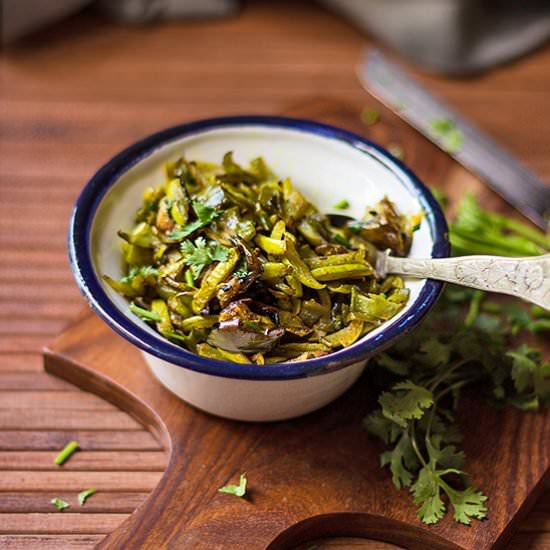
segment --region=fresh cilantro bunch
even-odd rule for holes
[[[410,336],[401,339],[390,351],[374,358],[376,379],[381,391],[378,400],[379,407],[364,419],[364,424],[369,433],[383,441],[388,448],[381,454],[381,465],[389,468],[396,488],[408,487],[418,508],[418,517],[427,524],[434,524],[443,517],[448,507],[452,509],[454,519],[459,523],[470,524],[472,519],[483,519],[487,516],[486,496],[470,485],[464,467],[466,458],[460,448],[461,435],[455,422],[456,409],[461,390],[475,385],[491,403],[500,406],[514,406],[527,411],[550,405],[550,362],[545,361],[542,353],[524,344],[517,346],[517,337],[550,329],[550,313],[537,307],[529,309],[513,302],[496,302],[488,300],[486,293],[449,285],[440,301],[423,325]],[[467,197],[467,205],[462,204],[463,222],[465,209],[472,228],[489,222],[492,216]],[[486,249],[491,245],[480,241],[479,232],[468,235]],[[517,222],[501,222],[501,230],[509,231]],[[505,243],[502,232],[499,236],[499,244]],[[493,231],[489,239],[496,239]],[[520,238],[526,239],[525,230]],[[538,239],[539,246],[545,241]]]

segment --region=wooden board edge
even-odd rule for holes
[[[64,380],[76,386],[84,391],[90,392],[115,405],[133,418],[138,422],[157,439],[166,452],[171,453],[171,440],[165,424],[157,413],[135,395],[119,384],[107,377],[103,376],[72,359],[69,359],[62,354],[48,347],[42,349],[44,370],[48,373]]]
[[[286,550],[300,546],[314,540],[332,537],[355,537],[397,545],[412,550],[472,550],[462,546],[458,545],[420,526],[411,525],[396,519],[375,514],[346,512],[317,515],[294,524],[277,535],[265,550]]]

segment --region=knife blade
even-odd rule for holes
[[[479,176],[510,204],[544,230],[548,230],[550,218],[550,188],[537,176],[478,128],[434,96],[395,65],[386,59],[377,49],[367,49],[358,68],[358,76],[364,88],[434,143],[444,150],[465,167]],[[450,148],[441,134],[434,131],[433,121],[445,121],[455,130],[461,134],[460,146]]]

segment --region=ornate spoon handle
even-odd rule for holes
[[[469,287],[516,296],[550,310],[550,254],[540,256],[520,258],[512,258],[493,256],[468,256],[440,259],[417,259],[385,257],[385,272],[441,280]]]

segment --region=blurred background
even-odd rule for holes
[[[122,148],[153,131],[197,118],[246,113],[283,114],[314,119],[343,126],[389,147],[399,147],[405,160],[424,181],[435,186],[442,182],[458,196],[466,187],[476,189],[483,202],[501,209],[492,192],[361,88],[355,72],[364,48],[376,46],[433,92],[477,124],[546,180],[550,182],[550,47],[550,2],[530,0],[280,0],[239,1],[235,0],[1,0],[0,105],[0,333],[0,400],[26,413],[0,417],[0,452],[57,448],[59,443],[51,433],[107,428],[92,415],[77,414],[85,400],[42,371],[40,351],[84,306],[66,261],[66,228],[72,206],[86,179]],[[48,523],[42,488],[61,493],[70,481],[39,472],[17,478],[1,471],[0,480],[0,529],[4,541],[17,540],[18,548],[38,548],[47,540],[63,540],[62,549],[93,547],[132,511],[156,484],[156,479],[120,474],[133,498],[117,508],[115,501],[87,519],[83,534],[82,519]],[[543,502],[524,522],[508,549],[550,548],[550,509]],[[46,398],[54,402],[64,390],[76,394],[54,413],[44,413],[39,406]],[[33,514],[11,514],[15,500],[6,500],[3,492],[25,491],[26,498],[16,510]],[[368,126],[360,116],[367,108],[380,112],[380,123]],[[89,486],[89,471],[72,473],[71,486]],[[107,447],[129,436],[114,426]],[[158,461],[149,473],[161,475],[163,464]],[[14,470],[14,465],[4,460],[0,470]],[[14,444],[13,430],[22,436]]]

